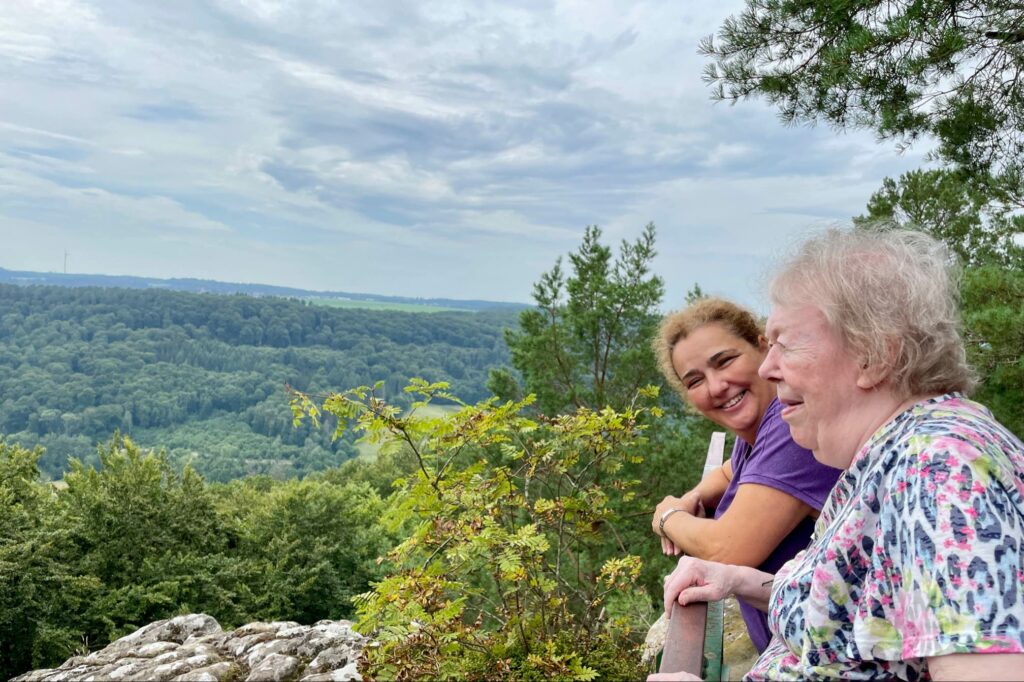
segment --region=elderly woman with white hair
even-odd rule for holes
[[[832,231],[806,242],[770,285],[773,308],[766,327],[771,347],[759,373],[775,384],[792,437],[824,463],[845,470],[822,509],[809,546],[773,575],[752,569],[684,557],[666,583],[666,604],[711,600],[734,594],[766,610],[774,637],[746,679],[1024,679],[1024,445],[982,406],[964,397],[974,383],[959,334],[955,286],[946,249],[925,234],[907,231]]]

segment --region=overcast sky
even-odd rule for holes
[[[666,280],[666,308],[676,307],[693,283],[763,309],[760,286],[773,258],[799,235],[860,213],[883,178],[921,165],[924,148],[899,157],[892,143],[876,143],[868,133],[840,135],[829,129],[784,128],[764,103],[714,104],[702,82],[697,42],[743,5],[737,0],[453,2],[279,0],[1,0],[0,13],[0,268],[61,271],[68,251],[68,272],[202,278],[395,295],[529,301],[532,283],[560,256],[576,248],[586,224],[598,224],[610,244],[636,237],[649,220],[658,227],[657,272]]]

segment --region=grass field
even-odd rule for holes
[[[437,312],[456,311],[461,309],[422,304],[408,303],[396,303],[380,301],[364,300],[317,298],[306,299],[310,304],[331,307],[358,309],[429,313]]]
[[[451,414],[459,410],[459,406],[453,405],[438,405],[432,404],[418,409],[416,413],[419,416],[436,418],[447,414]],[[358,457],[364,457],[372,459],[376,458],[378,450],[377,445],[363,441],[359,441],[355,445],[359,453]]]

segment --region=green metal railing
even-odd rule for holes
[[[682,606],[674,604],[659,667],[659,672],[688,672],[699,676],[705,680],[721,680],[727,676],[727,670],[723,662],[724,603],[720,601],[708,603],[698,603]],[[703,473],[704,477],[722,464],[724,455],[725,433],[714,432],[711,439]]]

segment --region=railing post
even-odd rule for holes
[[[706,476],[715,469],[722,466],[724,458],[725,436],[725,432],[713,432],[710,439],[708,451],[702,476],[702,478]]]
[[[688,672],[709,679],[720,679],[722,674],[722,657],[724,609],[721,601],[711,603],[696,603],[685,606],[674,604],[666,636],[659,672]],[[725,433],[715,431],[711,437],[703,473],[704,477],[721,465],[724,457]]]

